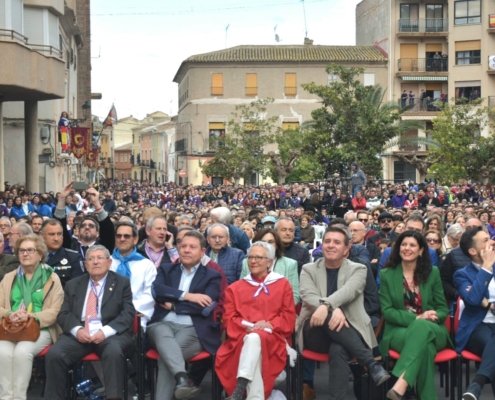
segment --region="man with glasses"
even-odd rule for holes
[[[116,211],[117,208],[115,202],[112,198],[112,196],[111,192],[107,192],[105,195],[105,199],[103,202],[103,206],[106,212],[110,214],[111,214]]]
[[[14,248],[16,243],[19,238],[26,235],[33,234],[33,231],[31,227],[26,223],[22,222],[18,222],[13,225],[11,229],[10,236],[10,245],[13,249]]]
[[[90,197],[91,204],[95,211],[95,217],[91,216],[84,216],[81,222],[78,237],[73,239],[67,230],[65,200],[73,190],[72,186],[74,182],[70,182],[60,193],[54,215],[57,219],[61,221],[64,232],[64,239],[63,246],[79,252],[84,260],[87,249],[91,246],[96,244],[100,244],[107,248],[108,252],[112,252],[115,246],[114,226],[108,214],[100,203],[99,198],[99,193],[93,188],[89,188],[86,192]]]
[[[6,254],[13,254],[13,248],[10,244],[10,239],[11,227],[12,225],[10,220],[9,217],[4,217],[0,218],[0,230],[3,236],[4,240],[4,245],[3,243],[4,248],[3,253]]]
[[[371,223],[372,217],[367,213],[369,212],[361,210],[356,213],[356,217],[358,221],[362,223],[365,227],[365,235],[364,239],[367,241],[370,237],[377,234],[378,232],[371,228]]]
[[[208,234],[207,239],[208,245],[206,253],[210,258],[221,266],[225,273],[229,285],[238,280],[240,277],[242,269],[242,262],[245,257],[244,251],[228,246],[230,238],[229,235],[229,230],[225,225],[218,223],[214,223],[208,229]]]
[[[369,236],[369,241],[373,243],[377,246],[379,246],[379,242],[383,239],[388,239],[391,243],[395,240],[398,235],[392,230],[393,226],[393,216],[388,212],[382,212],[378,217],[378,223],[380,228],[380,232],[370,237]]]
[[[76,251],[62,247],[63,241],[63,231],[62,224],[57,219],[51,218],[44,222],[41,228],[40,235],[44,240],[47,247],[47,259],[46,263],[53,268],[55,272],[59,277],[63,287],[70,280],[84,274],[86,272],[81,254]]]
[[[374,277],[376,278],[378,267],[378,262],[381,256],[380,248],[370,241],[366,241],[366,230],[365,225],[360,220],[350,223],[349,227],[352,233],[352,244],[356,244],[364,246],[367,248],[369,255],[369,260],[371,268],[373,272]]]

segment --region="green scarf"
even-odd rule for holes
[[[51,267],[46,264],[41,263],[36,269],[30,281],[27,279],[23,270],[21,266],[19,266],[17,276],[16,283],[20,290],[22,295],[23,300],[20,309],[26,310],[27,312],[31,313],[33,308],[32,301],[32,294],[43,288],[46,283],[54,271]]]

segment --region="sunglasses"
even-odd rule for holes
[[[96,225],[92,224],[88,224],[84,223],[83,225],[82,223],[80,227],[82,228],[86,228],[86,227],[90,228],[94,228],[92,229],[96,228]]]
[[[426,239],[427,243],[437,244],[441,242],[440,241],[439,239],[427,238]]]
[[[122,239],[122,238],[126,240],[128,240],[133,236],[130,234],[117,234],[115,235],[116,239]]]
[[[392,221],[393,220],[389,218],[385,218],[378,221],[381,223],[391,223]]]
[[[358,221],[363,222],[368,222],[369,219],[365,218],[367,219],[358,219]]]

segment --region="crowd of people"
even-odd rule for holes
[[[46,399],[66,399],[67,370],[89,353],[97,353],[103,367],[94,369],[105,389],[106,399],[123,399],[126,359],[138,365],[134,323],[138,312],[147,345],[159,352],[156,399],[189,399],[197,395],[206,372],[213,367],[228,399],[267,399],[277,393],[276,386],[283,379],[288,358],[293,366],[297,352],[305,349],[329,355],[328,395],[332,399],[346,398],[352,358],[354,375],[366,372],[377,387],[388,382],[387,399],[436,399],[434,357],[442,349],[468,350],[482,359],[476,374],[463,393],[463,400],[479,400],[485,384],[495,381],[495,283],[492,272],[495,261],[495,187],[472,184],[443,186],[435,183],[369,183],[355,163],[350,191],[327,182],[259,186],[188,186],[106,181],[78,192],[69,184],[59,193],[30,193],[25,187],[7,184],[0,198],[0,317],[20,326],[32,318],[41,328],[37,341],[0,341],[0,399],[26,399],[35,357],[46,349]],[[303,359],[303,400],[315,400],[315,361]],[[457,311],[460,316],[454,342],[444,322]],[[380,361],[393,350],[400,355],[389,374]],[[203,351],[216,355],[213,366],[209,358],[186,367],[186,362]],[[355,393],[360,391],[360,379],[354,379]]]

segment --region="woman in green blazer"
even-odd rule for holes
[[[300,299],[299,282],[297,261],[283,256],[283,252],[284,246],[279,236],[275,230],[271,228],[264,228],[258,231],[257,231],[252,240],[252,243],[259,241],[267,242],[275,248],[276,254],[276,258],[270,270],[282,275],[289,280],[293,291],[295,306],[299,303]],[[247,258],[244,258],[240,279],[242,279],[250,273],[247,263]]]
[[[437,352],[449,346],[453,347],[447,330],[443,323],[448,316],[449,310],[446,303],[438,268],[432,267],[428,251],[428,247],[423,235],[414,231],[405,231],[396,240],[388,262],[380,274],[380,297],[382,313],[385,320],[385,326],[383,338],[379,346],[382,355],[388,354],[389,349],[399,352],[400,356],[392,372],[399,380],[387,394],[387,399],[400,400],[405,398],[406,391],[416,384],[420,400],[437,399],[434,377],[435,372],[434,359]]]

